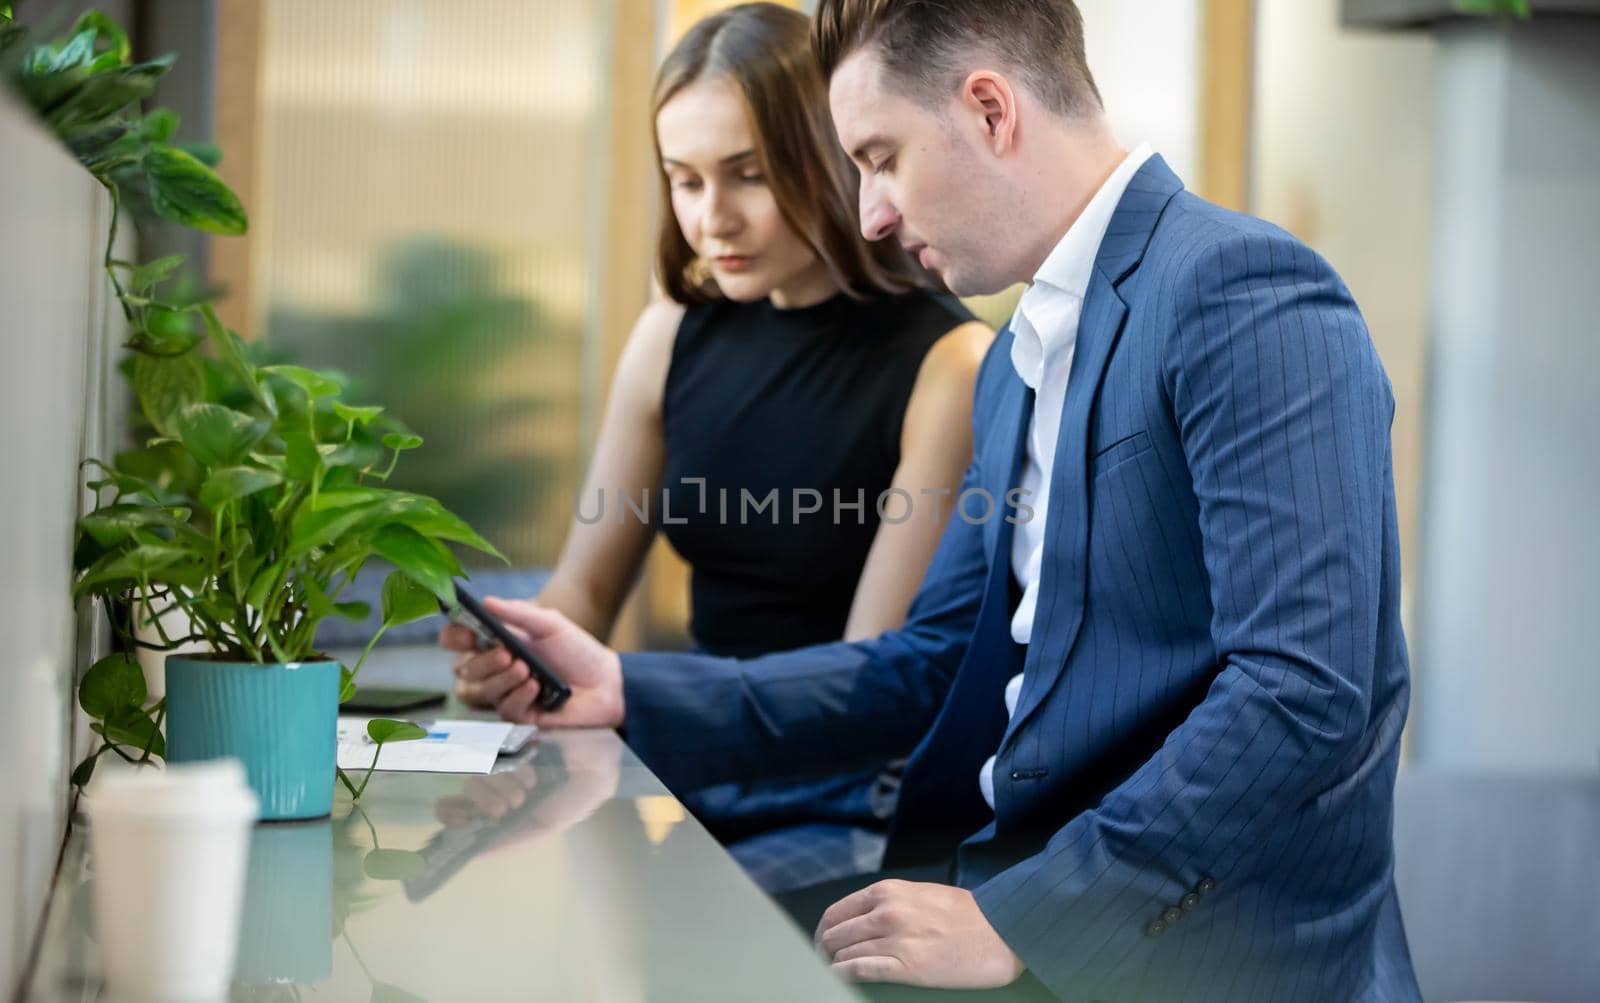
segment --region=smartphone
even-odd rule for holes
[[[354,696],[340,706],[340,712],[373,713],[393,713],[443,704],[447,697],[447,692],[433,690],[373,687],[357,687]]]
[[[572,694],[570,688],[530,651],[522,641],[486,609],[478,599],[456,581],[455,590],[457,605],[453,610],[441,602],[441,607],[453,621],[469,628],[484,647],[503,646],[518,660],[527,665],[532,675],[540,684],[540,692],[536,702],[542,710],[553,711],[562,706]]]

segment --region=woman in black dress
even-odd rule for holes
[[[971,452],[970,409],[976,370],[993,334],[950,298],[896,244],[868,244],[859,233],[856,172],[834,135],[824,83],[810,53],[808,20],[794,10],[762,3],[729,9],[695,24],[664,61],[655,90],[655,127],[664,201],[672,207],[661,223],[657,275],[667,297],[642,313],[619,361],[592,463],[560,559],[539,599],[602,639],[608,635],[658,529],[691,567],[691,633],[697,646],[713,654],[746,657],[832,640],[869,638],[901,625],[943,530]],[[893,794],[893,771],[677,793],[764,887],[774,891],[876,868]],[[441,641],[458,652],[457,676],[480,677],[490,662],[507,670],[484,682],[459,681],[458,695],[515,720],[530,719],[532,693],[503,649],[478,654],[463,630],[450,628]]]

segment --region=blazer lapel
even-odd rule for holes
[[[1053,463],[1039,600],[1025,665],[1023,688],[1002,744],[1003,749],[1058,682],[1083,623],[1086,600],[1090,524],[1090,430],[1105,371],[1127,320],[1128,307],[1117,285],[1138,266],[1163,209],[1183,185],[1159,156],[1154,156],[1136,173],[1115,213],[1100,248],[1080,318],[1077,344],[1069,376]]]
[[[998,567],[1008,574],[1013,526],[1006,518],[1012,514],[1006,503],[1006,494],[1020,483],[1022,466],[1026,458],[1026,445],[1033,408],[1034,392],[1013,371],[1008,376],[1003,395],[997,406],[988,445],[977,444],[982,455],[1000,458],[992,470],[985,471],[983,487],[992,500],[992,514],[984,526],[985,549],[991,568]],[[959,511],[952,518],[961,518]]]

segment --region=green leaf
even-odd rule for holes
[[[316,445],[307,432],[297,427],[290,430],[284,434],[285,444],[286,474],[294,481],[308,484],[315,478],[322,468],[322,456]]]
[[[339,701],[342,705],[354,697],[356,690],[354,675],[349,668],[341,664],[341,677]]]
[[[103,547],[110,548],[129,540],[137,529],[167,529],[176,532],[194,532],[183,519],[187,519],[187,513],[180,517],[162,508],[132,503],[119,503],[99,508],[79,519],[77,526]]]
[[[185,255],[175,254],[162,257],[137,267],[133,270],[128,283],[129,287],[139,292],[144,292],[166,280],[185,262]]]
[[[190,490],[197,491],[202,480],[202,472],[195,461],[175,439],[152,442],[144,448],[124,451],[116,455],[114,463],[119,485],[125,479],[160,504],[171,507],[186,507],[191,503],[185,494]]]
[[[404,525],[390,524],[379,530],[373,540],[373,551],[445,602],[453,601],[454,595],[452,576],[463,573],[453,556],[440,545]]]
[[[228,466],[236,463],[267,433],[268,425],[266,421],[214,403],[190,404],[177,413],[174,420],[175,429],[186,448],[201,464],[209,468]]]
[[[119,553],[109,554],[91,566],[74,587],[72,596],[79,597],[97,589],[113,583],[135,583],[143,576],[156,576],[156,581],[175,581],[182,577],[184,584],[191,584],[195,574],[205,575],[201,556],[196,551],[179,546],[160,544],[143,544],[135,549]],[[196,566],[178,571],[173,570],[187,561],[194,561]]]
[[[75,26],[74,32],[69,41],[53,54],[51,58],[35,71],[41,75],[56,74],[86,64],[93,59],[96,33],[92,28],[87,30]]]
[[[388,719],[373,719],[368,722],[367,733],[374,743],[381,744],[392,741],[397,742],[423,739],[427,737],[427,731],[413,722]]]
[[[318,447],[323,459],[324,466],[330,470],[345,468],[364,468],[375,462],[379,457],[371,446],[357,442],[349,442],[340,444],[326,444]]]
[[[234,466],[214,470],[207,479],[199,494],[201,503],[214,511],[226,503],[281,484],[283,477],[275,472],[247,466]]]
[[[79,686],[79,706],[92,718],[102,721],[121,709],[141,707],[148,694],[142,668],[132,656],[124,653],[115,653],[98,661],[87,670]]]
[[[411,496],[415,501],[398,517],[401,522],[427,537],[465,544],[509,564],[509,560],[496,548],[469,526],[466,522],[447,510],[437,500],[424,496]]]
[[[147,152],[144,163],[153,208],[163,217],[192,228],[223,235],[241,235],[249,229],[246,214],[236,195],[210,168],[190,154],[170,146],[156,146]]]
[[[298,583],[303,592],[302,597],[308,616],[318,622],[334,612],[334,603],[313,576],[300,576]]]
[[[361,621],[367,619],[371,613],[371,607],[369,603],[356,601],[333,604],[333,613],[342,617],[355,621]]]
[[[290,558],[297,557],[331,543],[354,531],[371,528],[384,518],[381,504],[369,504],[322,511],[302,511],[295,519],[291,527]]]
[[[237,334],[223,326],[210,304],[201,304],[200,310],[209,337],[226,367],[240,384],[245,387],[270,414],[277,415],[276,407],[272,399],[257,382],[255,369],[248,360],[243,343]]]
[[[287,457],[283,455],[257,452],[251,452],[248,457],[252,462],[282,475],[287,475],[288,467]]]
[[[275,365],[260,368],[260,372],[284,378],[301,389],[312,400],[334,396],[340,393],[341,387],[339,381],[324,373],[293,365]]]
[[[99,41],[107,42],[108,52],[118,63],[126,63],[131,57],[131,44],[128,36],[119,24],[103,12],[91,10],[83,14],[74,25],[73,32],[92,31]]]
[[[143,331],[135,327],[130,338],[130,348],[171,356],[187,352],[199,343],[201,336],[196,329],[196,310],[157,302],[153,302],[144,308],[142,315],[136,315],[136,320],[143,319]]]
[[[168,58],[135,65],[104,70],[89,77],[64,100],[58,102],[48,116],[48,121],[60,133],[72,137],[102,130],[107,119],[152,94],[161,78],[170,70],[172,59]]]
[[[91,779],[99,756],[91,755],[78,764],[71,775],[71,782],[74,787],[85,787]]]
[[[142,137],[151,143],[169,144],[179,128],[179,116],[170,108],[162,107],[154,110],[144,117],[141,128]]]
[[[148,713],[140,706],[128,706],[113,710],[107,717],[103,726],[95,729],[104,737],[120,744],[129,745],[142,750],[148,748],[153,756],[165,756],[164,738]]]
[[[379,406],[373,406],[363,407],[351,406],[335,401],[332,406],[335,413],[342,421],[367,424],[382,414],[385,408]]]
[[[412,879],[424,873],[427,868],[426,860],[418,852],[409,850],[377,848],[368,852],[363,858],[363,869],[366,876],[375,880],[387,880],[396,881]]]
[[[384,434],[381,441],[384,447],[401,451],[413,449],[420,447],[424,440],[420,437],[413,434],[391,433]]]
[[[392,493],[382,489],[374,488],[354,487],[335,490],[328,490],[321,493],[313,507],[313,511],[320,511],[343,508],[382,501]]]
[[[383,622],[386,628],[416,621],[439,612],[439,604],[434,593],[401,571],[395,571],[387,576],[381,591],[381,605]]]
[[[272,590],[286,567],[286,561],[281,560],[267,566],[257,573],[247,589],[245,600],[247,606],[256,610],[262,610],[266,606]]]
[[[203,401],[206,395],[204,366],[197,357],[187,354],[171,357],[136,354],[131,361],[130,380],[142,411],[153,426],[164,435],[174,435],[172,418],[187,406]]]

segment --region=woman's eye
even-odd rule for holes
[[[891,169],[895,159],[891,156],[886,158],[871,168],[875,175],[882,175]]]
[[[672,189],[676,191],[697,191],[700,187],[700,181],[692,179],[681,179],[671,183]]]
[[[765,181],[764,175],[760,173],[748,173],[741,176],[742,181],[749,184],[759,184]]]

